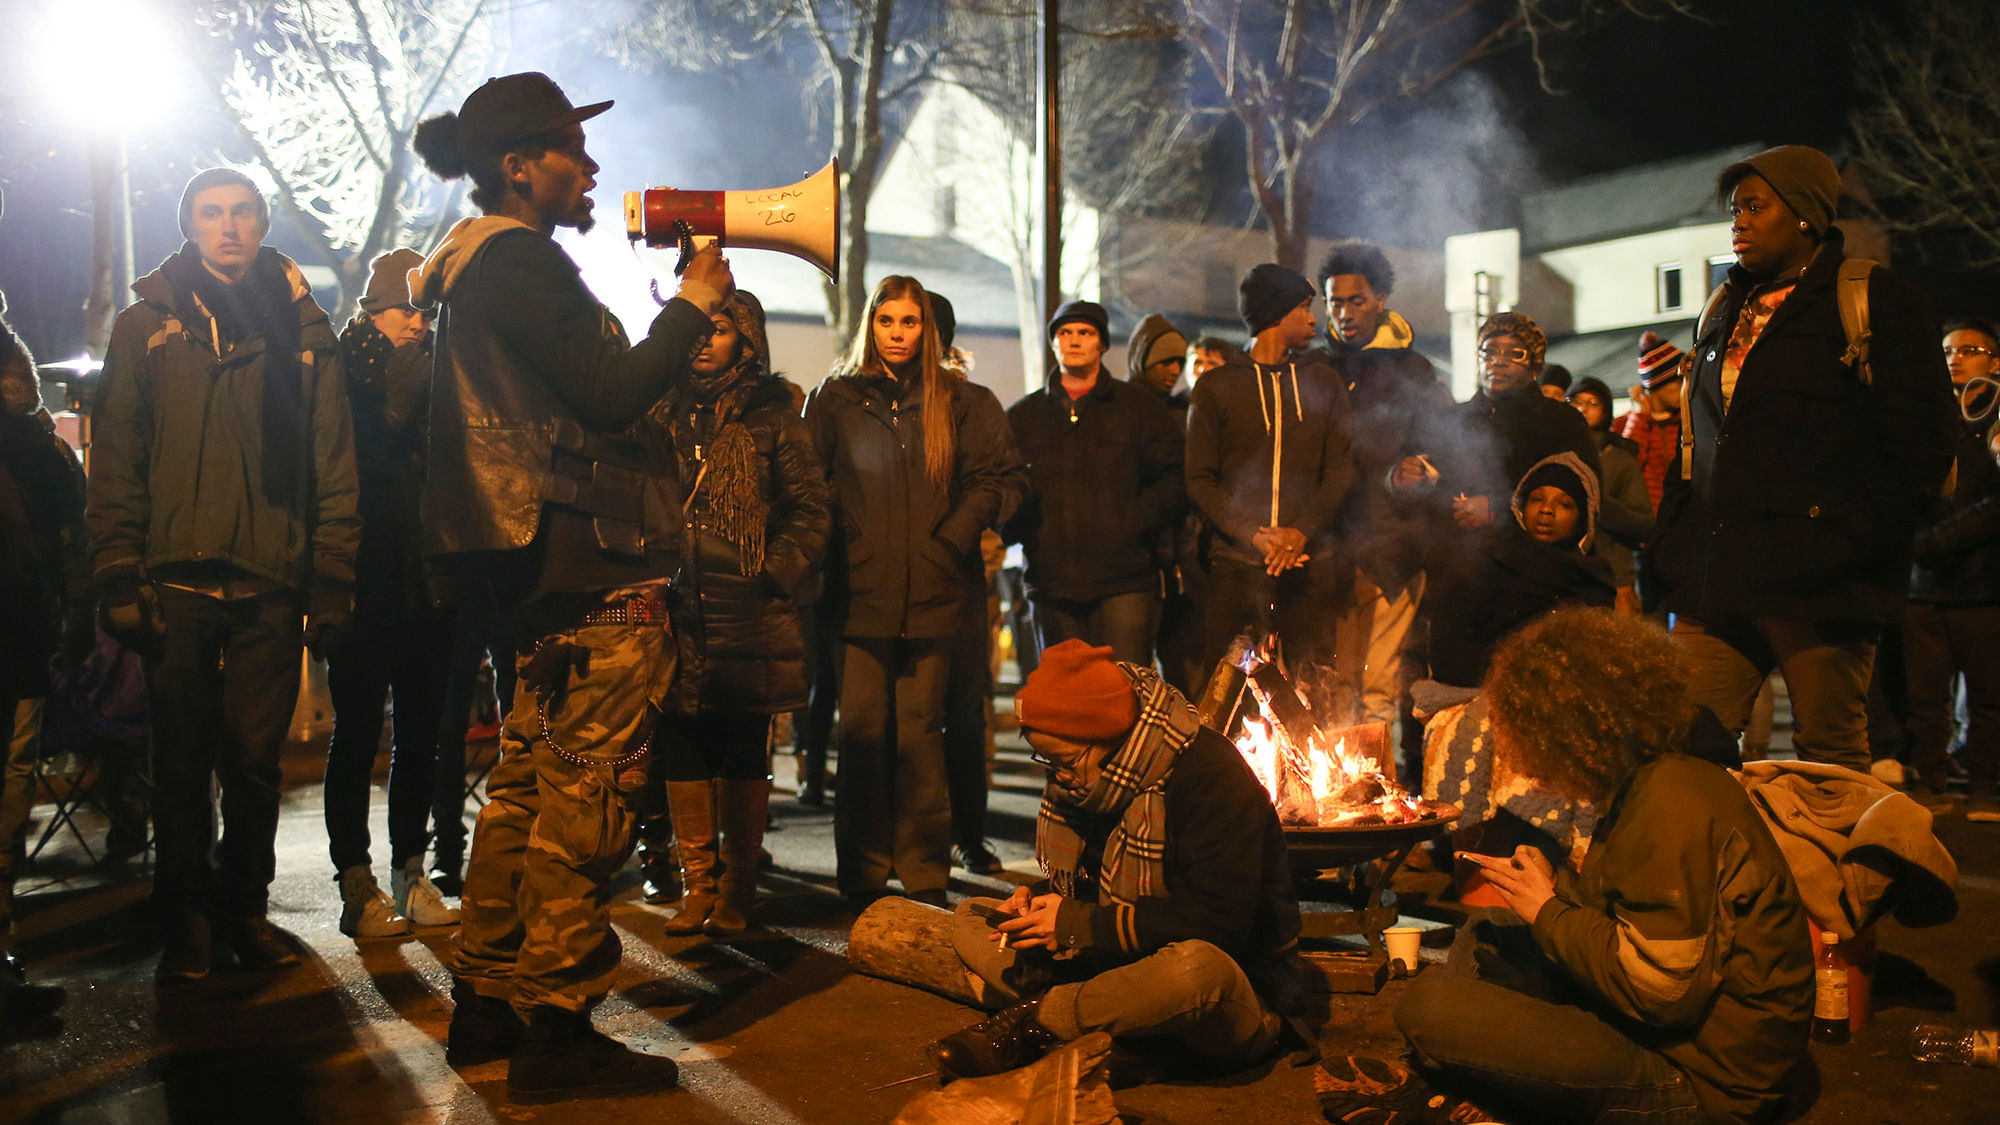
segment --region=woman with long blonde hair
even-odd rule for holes
[[[961,561],[978,553],[981,532],[1002,520],[1019,501],[1025,482],[1004,415],[992,395],[974,393],[942,367],[938,334],[926,293],[914,277],[891,275],[877,284],[840,370],[812,393],[805,417],[829,471],[836,515],[826,571],[829,622],[842,636],[841,726],[835,822],[839,889],[858,905],[886,893],[892,875],[912,898],[944,906],[952,840],[941,731],[950,639],[962,625]]]

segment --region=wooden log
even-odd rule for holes
[[[979,1001],[970,975],[951,944],[954,913],[905,898],[892,896],[879,899],[858,916],[848,939],[848,961],[851,968],[860,973],[928,990],[962,1004],[977,1005]]]

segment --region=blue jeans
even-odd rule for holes
[[[1543,1122],[1613,1122],[1628,1125],[1698,1125],[1705,1119],[1688,1076],[1664,1056],[1643,1047],[1594,1012],[1582,1006],[1561,973],[1543,957],[1526,925],[1500,925],[1475,918],[1461,930],[1445,965],[1417,976],[1394,1013],[1420,1067],[1446,1077],[1454,1091],[1479,1102],[1488,1097],[1514,1108],[1530,1107],[1527,1119]]]
[[[1092,645],[1112,647],[1114,660],[1150,666],[1161,598],[1154,592],[1137,592],[1087,600],[1035,599],[1031,602],[1040,649],[1044,650],[1070,639],[1081,639]]]
[[[1036,1019],[1065,1042],[1099,1030],[1116,1038],[1162,1036],[1174,1039],[1201,1058],[1229,1065],[1248,1065],[1272,1051],[1283,1023],[1263,1002],[1237,963],[1219,947],[1200,939],[1173,943],[1133,962],[1046,988]],[[972,908],[998,906],[996,899],[968,899],[959,903],[952,932],[954,948],[967,969],[981,980],[987,1004],[995,1008],[1020,1001],[1057,973],[1035,971],[1034,962],[1057,964],[1039,953],[1020,954],[991,942],[989,925]]]

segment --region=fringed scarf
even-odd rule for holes
[[[709,374],[694,373],[690,380],[690,400],[674,411],[668,422],[681,463],[683,479],[690,481],[686,503],[690,510],[699,497],[706,497],[708,520],[713,530],[738,547],[740,573],[750,577],[762,572],[769,509],[761,490],[757,443],[742,419],[749,401],[764,380],[764,364],[756,354],[747,352],[742,360],[721,372]],[[705,410],[713,415],[706,429],[714,438],[704,446],[700,416]]]
[[[1132,680],[1140,705],[1139,717],[1125,743],[1105,761],[1098,779],[1078,806],[1060,803],[1046,792],[1038,817],[1037,860],[1057,895],[1072,897],[1088,833],[1109,818],[1118,818],[1105,843],[1098,879],[1100,888],[1113,902],[1130,906],[1142,898],[1165,895],[1166,821],[1166,785],[1182,751],[1195,739],[1200,724],[1194,708],[1164,683],[1153,669],[1121,662],[1119,666]]]

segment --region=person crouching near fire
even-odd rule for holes
[[[953,947],[998,1014],[930,1045],[929,1056],[945,1078],[985,1076],[1027,1065],[1063,1042],[1105,1031],[1124,1045],[1142,1035],[1179,1043],[1204,1062],[1229,1067],[1249,1065],[1273,1050],[1298,990],[1297,937],[1301,927],[1279,821],[1267,794],[1228,739],[1200,725],[1189,702],[1148,667],[1113,661],[1112,650],[1072,639],[1048,649],[1015,698],[1024,737],[1048,774],[1035,845],[1046,880],[1003,901],[971,898],[958,904]]]
[[[1764,1122],[1783,1109],[1788,1076],[1806,1056],[1815,985],[1805,912],[1790,867],[1739,782],[1703,755],[1715,724],[1686,697],[1687,673],[1665,633],[1649,622],[1590,609],[1563,609],[1514,634],[1500,647],[1485,681],[1497,754],[1514,762],[1515,772],[1594,799],[1606,810],[1579,868],[1555,871],[1540,850],[1522,846],[1510,857],[1472,856],[1508,906],[1463,927],[1444,967],[1416,978],[1395,1013],[1422,1077],[1495,1111],[1533,1107],[1508,1119],[1574,1122]]]

